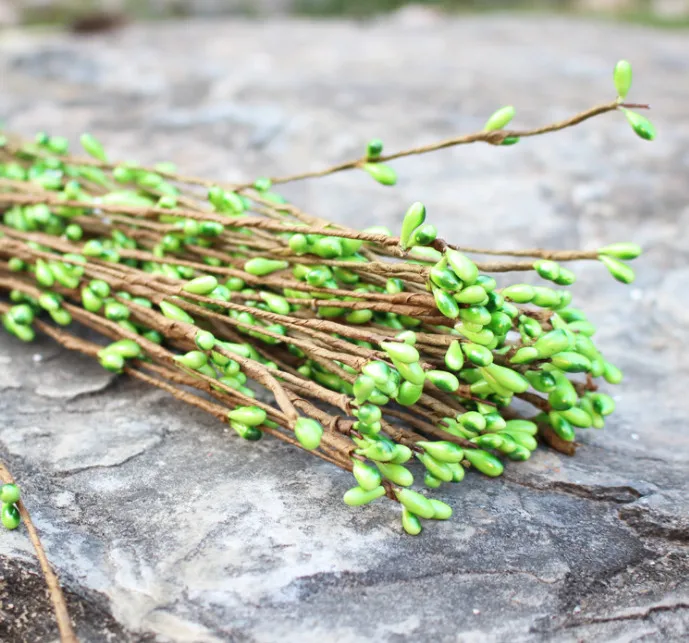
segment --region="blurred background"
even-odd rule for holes
[[[501,10],[565,13],[672,26],[689,25],[689,0],[0,0],[0,25],[7,26],[22,24],[52,24],[87,31],[107,28],[109,20],[113,23],[129,20],[145,20],[192,16],[211,16],[234,15],[257,17],[273,15],[305,15],[319,17],[346,16],[365,18],[411,6],[425,8],[432,11],[467,12],[483,12]]]

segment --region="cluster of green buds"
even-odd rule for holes
[[[0,520],[5,528],[9,530],[13,530],[19,527],[21,520],[20,513],[17,504],[20,499],[20,491],[18,485],[11,483],[0,486]]]
[[[620,283],[631,284],[635,275],[628,263],[642,252],[634,243],[618,243],[587,251],[504,251],[461,248],[441,240],[422,202],[411,203],[403,218],[399,237],[378,226],[359,231],[308,216],[275,191],[275,185],[310,174],[226,187],[179,174],[170,163],[149,167],[110,161],[102,144],[88,133],[80,141],[91,159],[72,157],[66,139],[39,133],[34,142],[14,142],[0,134],[0,290],[8,293],[9,303],[0,302],[3,328],[22,341],[32,341],[38,331],[96,358],[109,372],[135,376],[215,415],[243,439],[254,442],[267,433],[352,472],[356,485],[343,494],[346,505],[362,506],[384,496],[400,504],[403,530],[418,535],[422,520],[450,518],[450,506],[427,496],[428,490],[461,481],[471,469],[491,478],[502,474],[506,462],[526,461],[541,443],[571,454],[578,429],[602,428],[615,407],[612,397],[598,389],[598,381],[617,385],[623,376],[594,343],[595,325],[570,301],[575,275],[565,264],[577,260],[599,261]],[[386,160],[474,141],[510,146],[538,132],[506,129],[516,114],[512,106],[496,110],[479,133],[384,157],[382,141],[370,140],[363,157],[314,176],[350,168],[362,169],[386,186],[398,179]],[[652,126],[624,103],[631,81],[631,68],[623,60],[614,71],[617,100],[549,128],[561,129],[606,111],[623,110],[638,135],[652,139]],[[85,325],[107,338],[99,344],[80,338],[73,324]],[[542,280],[535,285],[513,279],[527,270]],[[499,255],[499,263],[478,263],[471,254]],[[427,491],[414,490],[416,473]]]

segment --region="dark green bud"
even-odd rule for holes
[[[493,363],[493,355],[490,350],[483,346],[472,343],[465,343],[461,345],[467,358],[475,365],[484,367]]]
[[[2,508],[0,511],[0,520],[5,528],[9,530],[13,530],[19,527],[21,521],[21,517],[18,508],[13,504],[3,504]]]
[[[551,411],[548,416],[552,429],[559,438],[568,442],[572,442],[576,436],[573,428],[569,421],[562,416],[561,413],[555,411]]]
[[[440,370],[430,370],[426,372],[426,379],[429,381],[440,390],[444,392],[451,393],[457,391],[460,385],[459,381],[456,376],[448,372]]]
[[[437,237],[437,228],[433,225],[428,223],[417,228],[411,236],[410,245],[415,246],[417,245],[424,246],[431,244]]]
[[[382,140],[378,138],[374,138],[369,141],[367,145],[366,154],[366,158],[370,160],[374,160],[378,159],[381,155],[383,151],[383,144]]]
[[[640,138],[651,141],[655,139],[656,133],[654,126],[650,121],[641,115],[630,110],[625,109],[623,110],[628,121],[634,131]]]

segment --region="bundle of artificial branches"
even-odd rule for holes
[[[347,505],[363,505],[383,496],[402,504],[402,525],[410,535],[421,532],[421,519],[447,519],[451,507],[411,488],[417,470],[428,488],[461,481],[470,467],[490,477],[502,474],[503,460],[526,461],[541,442],[566,454],[575,453],[575,428],[602,428],[615,405],[610,396],[598,390],[597,379],[619,384],[623,374],[603,356],[592,339],[595,329],[582,311],[569,305],[575,274],[561,264],[577,260],[599,260],[619,282],[630,283],[635,275],[625,262],[642,252],[633,243],[617,243],[591,251],[501,250],[457,247],[439,238],[421,202],[408,207],[399,237],[380,227],[357,231],[305,213],[274,191],[277,184],[352,169],[363,170],[385,186],[397,182],[389,160],[477,141],[508,146],[528,137],[564,129],[606,112],[622,111],[639,137],[653,139],[653,125],[623,102],[631,84],[631,69],[624,60],[615,67],[616,99],[558,123],[528,131],[506,129],[515,112],[508,106],[492,115],[481,132],[385,156],[380,140],[370,141],[362,158],[321,171],[239,185],[227,185],[180,174],[168,163],[150,167],[110,161],[100,143],[87,133],[80,140],[90,158],[70,157],[66,139],[41,133],[31,143],[3,134],[0,150],[0,290],[8,299],[0,304],[4,329],[22,341],[31,341],[39,331],[68,348],[96,358],[109,371],[131,375],[219,418],[245,440],[257,440],[266,433],[352,472],[356,484],[343,495]],[[502,275],[534,270],[548,285],[531,285]],[[84,339],[72,323],[95,330],[106,340],[98,343]],[[475,262],[470,254],[496,256],[495,261]],[[17,525],[16,512],[8,509],[6,527]]]

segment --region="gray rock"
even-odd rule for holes
[[[392,502],[353,510],[340,502],[349,476],[273,440],[244,444],[218,423],[135,382],[112,378],[96,365],[42,340],[25,347],[0,334],[0,455],[18,479],[52,562],[64,583],[81,640],[207,642],[414,641],[681,641],[689,635],[689,543],[687,396],[687,257],[686,109],[689,42],[684,34],[575,21],[504,17],[460,18],[413,22],[384,20],[369,24],[289,22],[191,22],[141,26],[90,38],[8,32],[0,37],[0,116],[11,129],[30,136],[39,128],[71,137],[88,129],[104,141],[113,156],[144,161],[174,160],[186,171],[231,180],[312,168],[359,154],[367,138],[381,136],[390,150],[477,129],[497,106],[516,104],[519,125],[536,125],[612,97],[610,69],[620,55],[629,56],[637,74],[631,99],[652,102],[659,138],[652,145],[635,138],[622,118],[610,114],[577,128],[505,149],[477,146],[399,161],[400,184],[392,191],[355,172],[288,186],[284,192],[311,212],[362,226],[375,222],[397,228],[408,202],[422,199],[443,236],[468,245],[592,247],[618,240],[638,241],[646,248],[633,288],[615,283],[599,265],[581,265],[574,295],[601,329],[597,337],[606,354],[626,372],[626,382],[614,391],[619,409],[604,432],[582,432],[582,446],[573,460],[545,450],[526,463],[510,465],[501,480],[473,476],[439,495],[456,509],[453,520],[428,527],[418,539],[402,535]],[[56,634],[26,533],[19,529],[0,537],[0,640],[52,641]]]

